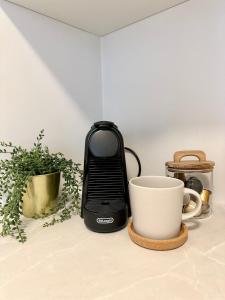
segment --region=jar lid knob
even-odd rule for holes
[[[176,151],[174,154],[174,162],[180,162],[182,158],[189,156],[193,156],[198,158],[200,162],[205,161],[206,161],[206,156],[205,152],[204,152],[200,150],[185,150],[181,151]]]

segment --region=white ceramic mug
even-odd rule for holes
[[[129,182],[129,187],[131,210],[133,221],[133,225],[136,232],[145,237],[153,239],[170,239],[179,235],[182,220],[186,220],[196,215],[200,212],[202,203],[200,195],[192,189],[184,188],[184,184],[182,180],[163,176],[142,176],[140,177],[132,178]],[[182,213],[183,202],[184,194],[188,193],[192,195],[196,198],[196,206],[193,211],[186,213]]]

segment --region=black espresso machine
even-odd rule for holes
[[[139,170],[137,175],[139,176],[141,172],[141,166],[140,161],[135,152],[129,148],[124,147],[123,139],[121,134],[117,127],[113,122],[105,121],[98,121],[92,126],[86,137],[85,146],[84,164],[83,185],[81,215],[84,220],[85,225],[91,230],[97,232],[102,232],[107,233],[117,231],[125,227],[128,219],[131,213],[130,208],[128,186],[127,174],[125,156],[125,150],[131,152],[135,157],[138,163]]]

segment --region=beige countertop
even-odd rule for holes
[[[137,246],[130,240],[126,229],[112,234],[99,234],[87,230],[79,216],[74,217],[70,220],[49,228],[42,228],[40,221],[30,220],[27,225],[28,241],[24,244],[20,244],[10,238],[0,238],[0,300],[54,300],[81,299],[100,300],[105,299],[109,300],[176,299],[199,300],[203,299],[218,300],[225,299],[225,204],[217,204],[214,210],[213,216],[205,220],[189,222],[189,238],[185,245],[178,249],[165,252],[151,251]]]

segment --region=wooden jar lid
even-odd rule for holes
[[[186,150],[184,151],[178,151],[174,153],[174,161],[170,161],[166,162],[166,166],[169,168],[183,170],[212,170],[215,164],[213,161],[210,161],[206,160],[206,155],[203,151],[199,150]],[[183,160],[181,159],[188,156],[193,156],[198,158],[198,160]]]
[[[156,240],[147,238],[142,236],[135,232],[132,221],[129,221],[128,226],[128,232],[130,237],[133,242],[140,246],[148,249],[161,251],[170,250],[177,248],[181,246],[187,241],[188,237],[188,230],[186,225],[182,223],[181,226],[181,230],[179,236],[171,239],[165,240]]]

